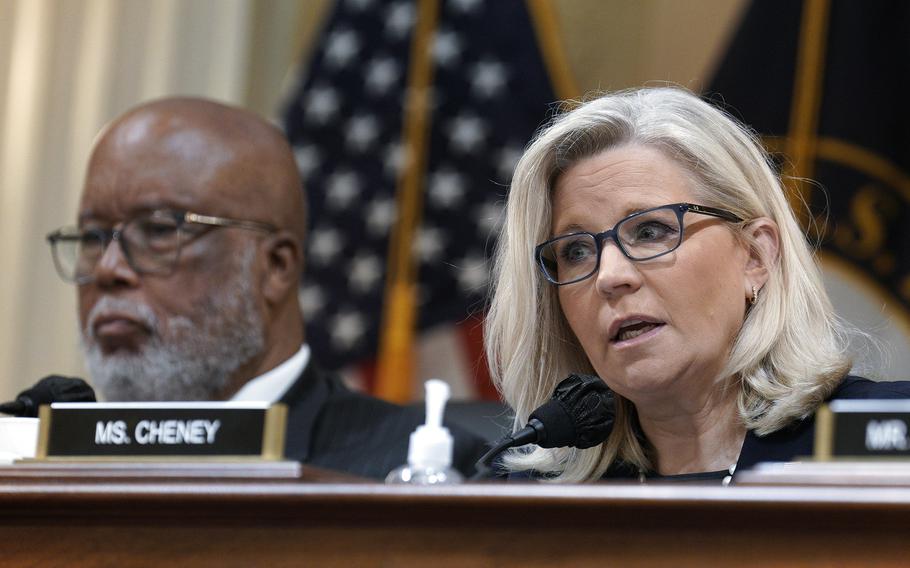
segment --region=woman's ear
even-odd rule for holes
[[[282,230],[267,237],[262,244],[265,249],[266,270],[263,276],[263,295],[268,304],[275,305],[282,303],[289,293],[296,294],[302,269],[303,252],[299,243],[292,233]]]
[[[751,300],[753,296],[753,289],[760,290],[766,283],[770,275],[770,270],[778,261],[780,246],[779,228],[774,221],[766,217],[761,217],[748,223],[744,229],[748,245],[749,256],[744,275],[744,283],[746,294],[746,298]]]

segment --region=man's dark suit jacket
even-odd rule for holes
[[[410,434],[424,422],[423,412],[400,406],[349,390],[338,378],[319,371],[311,360],[302,374],[280,400],[288,406],[288,418],[285,451],[286,458],[322,468],[344,472],[368,478],[383,479],[392,470],[406,463]],[[486,441],[456,426],[446,423],[454,438],[453,466],[467,477],[474,473],[473,465],[488,447]]]

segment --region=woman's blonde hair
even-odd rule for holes
[[[632,143],[658,149],[690,173],[699,204],[724,208],[747,220],[768,216],[779,226],[779,257],[765,260],[771,272],[756,304],[749,310],[735,342],[724,373],[738,389],[739,413],[746,427],[762,436],[810,414],[829,395],[850,367],[845,330],[833,311],[811,249],[788,202],[782,183],[755,134],[719,109],[681,88],[645,88],[604,95],[558,116],[539,132],[516,166],[494,262],[493,296],[486,322],[486,348],[494,382],[515,412],[516,427],[527,422],[529,413],[549,399],[556,384],[570,373],[595,373],[589,361],[562,314],[555,287],[541,277],[533,259],[533,247],[550,237],[552,187],[560,174],[579,161],[609,149]],[[634,405],[617,395],[615,427],[607,442],[588,450],[536,448],[507,455],[506,466],[514,470],[533,469],[554,480],[577,481],[598,479],[617,459],[642,469],[650,469],[649,451],[634,433]],[[730,225],[745,243],[751,242],[741,225]]]

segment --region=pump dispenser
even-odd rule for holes
[[[427,485],[460,483],[463,479],[460,473],[452,468],[453,438],[448,429],[442,425],[444,409],[451,392],[448,384],[438,379],[431,379],[425,382],[425,399],[426,411],[425,424],[418,427],[410,436],[408,456],[408,463],[390,472],[386,479],[386,483],[395,484],[410,484]]]

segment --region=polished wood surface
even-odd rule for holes
[[[71,468],[66,475],[35,477],[28,468],[0,470],[0,544],[4,565],[41,566],[433,566],[852,566],[899,566],[910,562],[910,489],[891,487],[740,487],[612,484],[561,486],[530,484],[468,484],[450,487],[412,487],[353,482],[327,482],[327,474],[303,469],[300,478],[281,476],[244,479],[218,475],[216,465],[210,477],[167,476],[151,470],[145,478],[133,474],[83,475]]]

